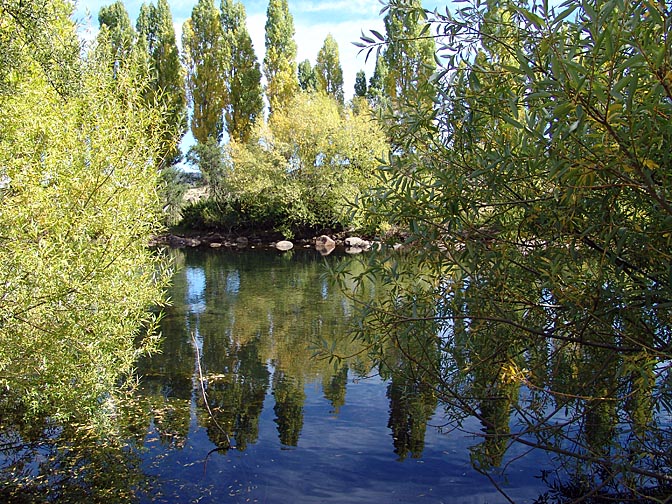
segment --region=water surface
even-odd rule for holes
[[[351,341],[348,326],[352,312],[351,302],[324,277],[324,259],[310,249],[287,254],[265,251],[178,251],[179,267],[171,294],[173,303],[163,320],[164,352],[140,363],[138,371],[143,378],[136,410],[140,466],[149,481],[142,493],[142,502],[250,502],[283,503],[347,502],[358,503],[416,502],[485,503],[507,502],[489,479],[473,470],[469,453],[484,441],[470,433],[482,430],[477,421],[468,419],[459,430],[444,424],[441,405],[431,396],[395,379],[383,381],[358,344]],[[512,447],[501,464],[507,469],[502,477],[494,470],[495,481],[517,502],[532,502],[546,490],[538,478],[549,459],[535,452],[519,459],[523,448]],[[312,358],[319,341],[328,342],[338,354],[351,357],[335,363]],[[334,256],[327,261],[348,261],[345,257]]]

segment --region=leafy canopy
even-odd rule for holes
[[[105,37],[82,59],[76,40],[75,26],[69,19],[71,4],[52,0],[29,12],[16,10],[8,17],[5,2],[0,3],[0,53],[4,52],[9,32],[19,43],[12,61],[11,93],[0,93],[0,330],[0,378],[3,408],[15,408],[27,417],[48,415],[59,419],[96,414],[140,354],[154,347],[155,339],[151,329],[155,318],[147,310],[161,301],[166,274],[156,256],[147,249],[148,237],[158,229],[157,171],[153,164],[161,140],[150,127],[159,119],[157,111],[146,110],[138,83],[138,68],[122,64],[113,77],[109,71],[112,40]],[[53,55],[69,54],[55,65],[43,66],[39,58],[48,52]]]
[[[498,465],[511,438],[573,457],[576,464],[591,463],[577,474],[595,478],[594,486],[635,489],[653,482],[670,480],[664,464],[656,465],[660,443],[669,446],[669,433],[656,422],[672,409],[669,393],[672,279],[672,169],[669,145],[672,138],[672,38],[669,34],[669,11],[663,2],[569,1],[551,9],[546,2],[492,1],[461,3],[455,12],[427,12],[409,2],[389,2],[387,33],[399,33],[401,40],[392,37],[384,50],[393,114],[386,123],[397,144],[390,160],[379,172],[378,189],[369,195],[367,209],[406,231],[406,242],[419,258],[420,269],[403,268],[395,258],[383,253],[368,272],[383,274],[390,293],[371,300],[364,309],[361,333],[374,350],[392,346],[402,351],[420,340],[425,349],[420,365],[456,420],[472,414],[481,420],[489,437],[473,461],[484,469]],[[423,33],[436,37],[439,69],[419,87],[414,100],[407,100],[401,63],[412,62],[404,56],[392,57],[398,47],[407,47],[404,32],[425,18],[432,27]],[[532,393],[527,408],[518,402],[520,384]],[[376,34],[363,42],[371,49],[384,44]],[[563,369],[573,369],[577,380],[561,379]],[[647,454],[633,460],[629,453]]]

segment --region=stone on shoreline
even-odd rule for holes
[[[359,251],[364,251],[369,249],[372,243],[359,237],[349,237],[345,239],[345,243],[346,247],[351,248],[362,249]]]
[[[285,240],[281,240],[283,241],[280,241],[275,244],[275,248],[281,251],[286,251],[291,250],[294,246],[292,242]]]
[[[315,245],[316,250],[322,255],[325,256],[329,255],[336,247],[336,242],[327,235],[322,235],[316,238]]]

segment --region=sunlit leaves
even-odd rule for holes
[[[318,89],[334,97],[339,103],[343,104],[343,73],[341,68],[337,43],[330,33],[325,40],[324,44],[318,53],[315,68],[314,70],[317,78]]]
[[[158,226],[157,173],[153,164],[159,139],[146,134],[158,116],[144,108],[136,70],[131,64],[119,68],[115,76],[110,75],[109,47],[100,47],[81,63],[82,79],[70,83],[77,93],[65,99],[50,85],[49,78],[34,62],[29,43],[18,61],[15,93],[1,98],[0,131],[0,165],[11,182],[4,192],[0,217],[0,347],[0,380],[12,399],[23,406],[28,415],[50,414],[60,418],[97,413],[100,402],[112,392],[121,375],[130,370],[137,355],[153,346],[155,339],[150,336],[154,317],[146,311],[152,304],[160,302],[165,274],[146,247],[148,238]],[[54,37],[50,42],[57,45],[60,38]]]
[[[226,88],[222,73],[228,65],[231,54],[229,46],[224,43],[219,11],[212,0],[199,0],[192,10],[191,18],[184,23],[182,36],[183,56],[187,72],[187,87],[190,104],[192,108],[191,130],[195,139],[204,145],[210,139],[220,140],[224,130],[223,116],[226,96]]]
[[[229,137],[238,141],[246,142],[249,138],[253,127],[256,121],[262,118],[264,104],[262,95],[261,78],[261,72],[246,24],[246,13],[243,4],[239,2],[234,3],[230,0],[224,0],[221,5],[221,19],[224,39],[231,51],[231,62],[223,71],[223,77],[226,83],[227,91],[225,103],[225,116],[226,126]]]
[[[275,111],[267,125],[257,124],[251,143],[245,144],[232,142],[230,146],[232,169],[229,179],[232,196],[257,204],[262,201],[268,202],[268,210],[277,212],[276,217],[295,227],[321,225],[342,226],[349,222],[348,206],[370,182],[378,159],[387,149],[384,137],[379,127],[371,121],[366,111],[356,114],[349,110],[344,111],[334,98],[323,93],[298,93],[283,109]]]
[[[267,81],[266,93],[270,106],[271,113],[286,106],[299,88],[296,76],[296,44],[294,40],[295,29],[292,16],[289,10],[287,0],[270,0],[267,10],[267,18],[265,28],[265,41],[266,51],[263,64],[263,71]]]

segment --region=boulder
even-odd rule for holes
[[[236,246],[242,248],[248,247],[249,241],[247,237],[241,236],[236,239]]]
[[[336,242],[327,235],[321,235],[320,237],[316,238],[315,247],[320,254],[324,256],[329,255],[334,250],[336,246]]]
[[[345,243],[346,247],[353,248],[358,248],[362,250],[368,250],[372,244],[370,242],[361,238],[357,237],[349,237],[345,239]]]
[[[275,244],[275,248],[281,251],[286,251],[290,250],[294,247],[293,243],[289,241],[283,240],[284,241],[280,241]]]

